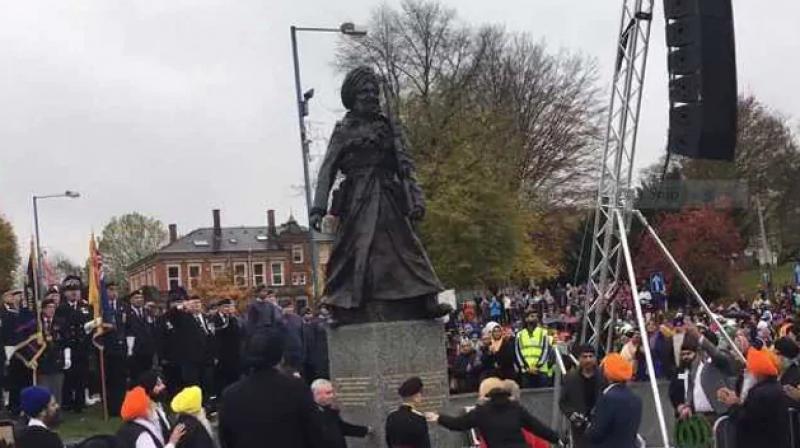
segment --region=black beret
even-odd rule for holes
[[[777,352],[782,356],[786,358],[792,359],[797,357],[800,353],[800,347],[798,347],[797,343],[790,339],[786,337],[781,337],[774,343],[774,347]]]
[[[130,293],[130,297],[132,297],[138,295],[144,295],[143,289],[139,289],[135,290]]]
[[[42,309],[52,304],[54,305],[56,303],[54,299],[50,298],[44,298],[41,303],[41,307]]]
[[[77,290],[81,290],[83,285],[80,277],[73,275],[67,275],[62,282],[62,291]]]
[[[54,285],[51,285],[48,289],[46,293],[46,295],[57,294],[59,294],[59,290],[58,286]]]
[[[108,288],[117,287],[117,286],[116,282],[112,281],[110,281],[105,284],[106,288]]]
[[[217,302],[217,305],[220,306],[233,305],[234,303],[234,301],[228,297]]]
[[[406,398],[410,397],[419,393],[423,390],[423,385],[422,380],[418,377],[411,377],[401,384],[398,389],[398,393],[402,398]]]

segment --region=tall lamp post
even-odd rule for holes
[[[37,259],[37,267],[36,280],[34,286],[34,296],[37,303],[41,300],[39,288],[42,283],[42,255],[40,243],[40,235],[38,213],[38,200],[53,198],[68,198],[73,199],[81,197],[78,192],[68,190],[61,194],[39,195],[33,195],[33,208],[35,232],[35,247]]]
[[[305,123],[305,118],[308,114],[308,101],[312,98],[314,93],[313,89],[303,92],[301,84],[297,40],[297,32],[318,32],[343,34],[352,37],[365,36],[368,32],[359,29],[352,23],[344,23],[338,28],[297,27],[291,25],[290,30],[293,59],[297,107],[304,175],[304,187],[307,210],[307,216],[310,224],[311,218],[312,203],[309,166],[309,143]],[[315,231],[309,224],[310,245],[311,253],[313,299],[317,298],[319,294],[318,267],[318,252]]]

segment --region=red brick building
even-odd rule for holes
[[[155,253],[129,266],[127,275],[131,290],[152,285],[163,293],[178,285],[190,292],[202,282],[224,275],[231,275],[235,285],[245,288],[266,284],[280,297],[291,297],[302,304],[307,302],[312,290],[311,267],[308,229],[299,225],[292,216],[284,223],[276,227],[274,210],[267,210],[267,226],[241,227],[221,227],[220,210],[213,210],[212,227],[198,228],[178,238],[176,224],[169,225],[169,242]],[[320,252],[328,252],[325,247]]]

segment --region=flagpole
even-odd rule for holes
[[[102,400],[104,422],[109,420],[109,416],[107,400],[107,395],[105,367],[104,352],[104,348],[98,346],[99,356],[99,360],[101,383],[101,388]]]
[[[33,271],[34,285],[34,311],[37,321],[37,334],[41,335],[42,328],[40,295],[39,268],[39,254],[38,250],[39,246],[38,219],[38,214],[35,212],[36,222],[36,250],[34,250],[34,242],[32,238],[31,243],[31,255],[33,259],[32,261],[29,257],[29,262]],[[37,384],[37,380],[38,362],[32,370],[32,383],[35,387]],[[36,211],[36,199],[34,196],[34,210]]]

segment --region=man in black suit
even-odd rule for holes
[[[372,433],[372,429],[368,427],[348,423],[343,420],[338,409],[334,407],[335,397],[335,392],[332,383],[325,379],[317,379],[312,382],[311,387],[313,395],[319,414],[326,446],[330,448],[347,448],[345,437],[354,437],[363,438]]]
[[[89,368],[89,357],[93,349],[91,333],[103,322],[101,318],[94,319],[91,307],[81,297],[83,287],[80,278],[69,274],[62,283],[62,289],[65,299],[56,310],[56,316],[64,321],[67,327],[67,336],[66,347],[70,349],[69,367],[65,372],[63,392],[63,408],[79,413],[85,409],[85,392],[88,384]]]
[[[158,363],[164,373],[164,377],[167,387],[167,396],[172,397],[181,390],[181,371],[179,361],[180,345],[178,327],[185,311],[184,307],[185,295],[184,290],[174,290],[169,292],[169,302],[167,311],[159,317],[156,323],[156,334]]]
[[[193,385],[200,386],[203,391],[211,391],[213,386],[213,331],[202,311],[202,303],[199,296],[191,296],[185,303],[185,311],[176,315],[176,343],[179,348],[176,352],[176,359],[181,371],[181,389]],[[203,400],[207,400],[209,393],[205,393]]]
[[[385,430],[386,442],[389,448],[430,448],[431,446],[427,421],[424,415],[415,409],[422,401],[423,384],[420,378],[412,377],[403,383],[397,390],[403,401],[398,409],[389,414],[386,421]]]
[[[251,370],[250,375],[232,385],[224,392],[219,410],[219,437],[222,448],[259,448],[267,446],[286,448],[328,448],[324,441],[318,414],[308,386],[300,379],[284,373],[276,368],[282,357],[285,344],[285,334],[279,326],[266,325],[252,328],[243,350],[244,361]]]
[[[33,447],[38,448],[63,448],[64,444],[57,433],[50,429],[56,422],[59,407],[54,398],[45,388],[34,386],[24,389],[21,393],[21,400],[22,410],[29,419],[26,427],[20,430],[16,438],[17,446],[21,448]]]
[[[156,342],[155,335],[156,327],[155,320],[145,306],[144,292],[140,289],[132,292],[130,296],[130,306],[127,318],[126,337],[126,342],[130,373],[130,378],[134,380],[153,368],[153,361],[156,351]]]
[[[221,396],[224,389],[238,380],[242,374],[241,366],[240,351],[242,332],[242,326],[236,314],[236,307],[232,299],[224,299],[218,302],[217,312],[210,319],[213,324],[218,362],[216,367],[215,378],[216,396]]]
[[[66,345],[68,337],[67,328],[63,320],[55,316],[56,304],[52,298],[47,298],[41,302],[41,311],[42,331],[46,348],[38,360],[37,375],[37,384],[49,390],[59,405],[62,401],[62,393],[64,378],[64,370],[72,366],[66,365],[66,361],[70,354]]]
[[[103,310],[103,317],[104,325],[103,334],[99,338],[103,348],[102,354],[104,358],[105,380],[109,415],[118,417],[127,385],[127,363],[126,330],[129,313],[127,307],[119,298],[119,294],[115,283],[109,282],[106,286],[108,301],[107,308]]]

